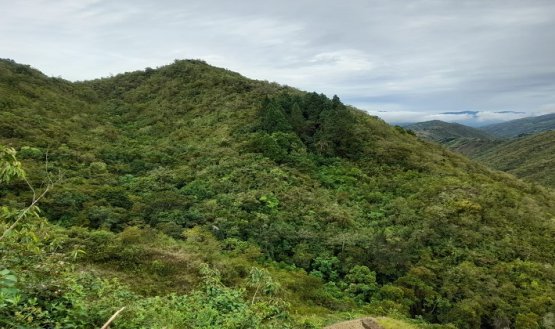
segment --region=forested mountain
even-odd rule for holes
[[[409,130],[413,131],[420,137],[438,142],[444,144],[448,144],[457,140],[462,139],[490,140],[494,139],[494,137],[478,129],[456,123],[450,123],[438,120],[431,120],[433,121],[428,121],[411,124],[404,127]]]
[[[429,121],[416,123],[405,126],[404,128],[415,133],[419,137],[431,141],[439,143],[453,150],[461,153],[470,156],[475,152],[488,148],[498,143],[495,137],[487,133],[476,128],[471,127],[456,123],[450,123],[438,120]]]
[[[315,328],[347,311],[351,314],[393,315],[420,319],[419,326],[428,327],[424,322],[459,328],[549,328],[553,315],[555,288],[555,205],[553,192],[483,166],[348,106],[338,99],[243,77],[197,60],[179,61],[164,67],[76,83],[48,77],[24,65],[0,60],[0,144],[15,149],[30,182],[40,193],[42,181],[54,184],[39,204],[48,223],[24,213],[25,219],[9,230],[33,196],[19,171],[0,170],[2,212],[0,251],[1,326],[68,327],[100,326],[117,309],[126,306],[113,328],[159,327],[229,328]],[[1,148],[2,168],[17,167],[11,148]]]
[[[550,131],[529,136],[525,136],[521,138],[512,139],[498,143],[495,145],[478,151],[472,155],[474,159],[482,162],[496,169],[508,172],[522,178],[555,188],[555,147],[555,131]]]
[[[534,134],[534,132],[555,129],[554,114],[541,116],[515,120],[482,128],[474,128],[455,123],[449,123],[438,120],[416,123],[404,127],[409,130],[415,132],[418,137],[441,144],[452,150],[463,154],[492,168],[508,172],[524,179],[542,184],[549,187],[554,187],[555,183],[552,171],[555,152],[553,145],[554,134],[550,133],[540,133]]]
[[[496,124],[489,125],[481,127],[479,129],[498,138],[511,138],[523,135],[529,135],[551,130],[555,130],[555,113],[554,113],[533,117],[528,117]]]

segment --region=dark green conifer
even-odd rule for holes
[[[261,130],[271,133],[280,131],[284,132],[291,131],[292,128],[290,123],[287,120],[280,105],[274,101],[269,101],[266,106],[262,108],[261,115],[261,121],[260,126]]]

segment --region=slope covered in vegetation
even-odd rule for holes
[[[416,123],[405,126],[404,128],[415,133],[419,137],[432,142],[438,143],[452,150],[463,154],[472,157],[474,153],[482,151],[500,143],[493,136],[478,129],[460,124],[456,123],[450,123],[438,120],[429,121]]]
[[[427,140],[439,143],[454,151],[461,153],[494,169],[505,171],[532,182],[538,183],[548,187],[555,186],[553,174],[553,164],[555,151],[553,145],[554,133],[548,132],[534,134],[533,132],[547,130],[555,128],[551,119],[552,114],[538,117],[515,120],[493,126],[491,131],[500,137],[494,137],[481,130],[463,125],[438,121],[432,121],[417,123],[404,127],[415,132],[417,136]],[[521,133],[522,136],[502,139],[501,137],[516,136]],[[487,126],[484,130],[489,131]]]
[[[150,315],[136,315],[164,304],[164,311],[152,326],[163,327],[163,317],[190,321],[194,310],[175,311],[184,303],[204,306],[198,327],[243,327],[224,316],[237,309],[244,313],[236,319],[255,327],[320,326],[322,314],[356,310],[377,315],[394,313],[464,328],[507,326],[530,328],[544,326],[554,305],[554,196],[551,192],[484,167],[347,106],[338,99],[265,82],[250,80],[230,71],[214,68],[200,61],[179,61],[161,68],[123,74],[110,78],[78,83],[49,78],[25,66],[8,61],[0,61],[1,120],[0,143],[17,149],[35,187],[44,179],[45,157],[49,174],[63,177],[41,202],[43,216],[60,227],[48,224],[40,238],[43,251],[37,260],[22,259],[26,231],[23,225],[2,242],[2,266],[19,278],[17,288],[24,296],[36,296],[39,310],[59,302],[61,313],[49,312],[52,321],[72,318],[67,305],[82,304],[83,318],[96,323],[123,304],[138,301],[127,316],[147,321]],[[16,179],[0,189],[3,207],[21,210],[28,202],[28,185]],[[97,291],[84,290],[78,274],[91,273],[102,278],[118,278],[122,287]],[[39,322],[34,306],[15,301],[2,315],[16,322],[23,308]],[[58,260],[71,264],[63,284],[50,272]],[[259,283],[274,281],[283,286],[279,293]],[[45,263],[41,270],[26,270],[33,264]],[[4,216],[3,231],[14,217]],[[125,321],[114,323],[114,327],[128,328]],[[222,276],[210,274],[215,267]]]
[[[555,187],[555,173],[553,169],[555,166],[555,131],[546,132],[502,142],[493,147],[487,148],[474,153],[473,158],[499,170],[505,171],[527,180],[537,182],[546,186]]]
[[[533,117],[529,117],[496,124],[489,125],[481,127],[479,129],[498,138],[513,138],[522,135],[527,135],[534,134],[546,131],[555,130],[555,113],[554,113]]]
[[[404,128],[415,132],[420,137],[448,145],[452,142],[463,139],[478,140],[494,140],[493,136],[481,130],[456,123],[450,123],[438,120],[429,121],[416,123],[405,126]]]

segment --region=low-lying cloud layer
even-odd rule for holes
[[[555,111],[539,112],[495,111],[472,111],[450,112],[441,112],[441,113],[422,111],[367,111],[371,114],[379,117],[393,124],[404,124],[427,121],[438,120],[449,122],[456,122],[476,127],[505,121],[518,119],[526,117],[542,115],[555,112]]]
[[[52,1],[28,0],[0,3],[0,36],[0,56],[29,64],[51,75],[74,80],[90,79],[128,71],[163,65],[182,58],[201,58],[214,65],[228,68],[253,78],[269,80],[331,95],[337,94],[346,102],[379,115],[388,120],[437,117],[458,119],[460,115],[439,114],[473,109],[485,120],[506,120],[522,115],[504,111],[524,112],[528,115],[555,111],[555,41],[555,2],[551,0],[464,0],[406,0],[301,1],[283,0],[278,2],[205,0],[177,1],[109,0]]]

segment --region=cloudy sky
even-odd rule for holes
[[[339,95],[342,100],[392,122],[421,121],[435,119],[466,121],[481,123],[555,112],[555,0],[289,0],[271,1],[249,0],[120,0],[116,1],[104,0],[0,0],[0,57],[31,65],[49,75],[74,80],[92,79],[128,71],[169,64],[175,59],[200,58],[213,65],[227,68],[251,78],[274,81],[307,90]]]

